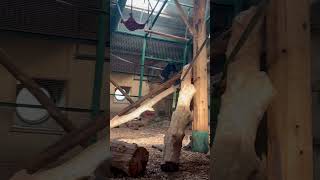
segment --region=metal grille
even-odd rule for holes
[[[21,31],[28,32],[51,35],[59,36],[84,38],[85,39],[96,39],[97,20],[96,19],[97,15],[90,12],[85,12],[76,7],[69,6],[59,3],[54,0],[0,0],[0,29],[5,30]],[[97,8],[99,0],[88,1],[70,0],[69,2],[82,7]]]
[[[148,38],[147,43],[147,48],[146,55],[148,56],[152,56],[160,58],[168,58],[176,60],[182,60],[183,58],[184,47],[183,45],[170,42],[164,42],[166,41],[152,39],[152,40]],[[143,42],[143,37],[136,36],[132,35],[128,35],[120,33],[113,33],[111,39],[111,45],[112,43],[111,49],[113,52],[117,52],[121,51],[124,52],[128,52],[136,54],[141,54],[142,50]]]

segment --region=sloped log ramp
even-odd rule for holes
[[[112,158],[112,162],[111,166],[123,172],[127,175],[131,177],[136,177],[144,173],[145,172],[149,157],[149,153],[144,147],[140,147],[136,144],[132,144],[120,141],[117,141],[113,140],[110,145],[111,149]]]

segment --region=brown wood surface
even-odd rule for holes
[[[208,86],[207,55],[207,50],[208,49],[204,48],[199,55],[199,56],[193,67],[193,77],[194,85],[196,89],[196,93],[194,97],[194,111],[193,130],[196,131],[204,131],[204,132],[209,130],[208,123]],[[193,23],[195,31],[193,38],[193,51],[195,55],[198,50],[207,37],[205,20],[206,0],[199,0],[194,2],[194,10]]]
[[[310,3],[306,0],[271,0],[270,3],[267,18],[267,51],[269,74],[273,84],[277,91],[277,95],[271,106],[268,115],[268,180],[313,180],[313,161],[312,156],[313,152],[312,139],[311,99],[310,46],[310,24],[309,11]]]
[[[137,176],[142,174],[146,169],[147,164],[149,157],[149,153],[144,147],[140,147],[136,144],[132,144],[120,141],[112,140],[110,146],[111,147],[112,161],[111,166],[120,170],[127,174],[128,176],[133,177],[137,177]]]

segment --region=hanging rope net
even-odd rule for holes
[[[149,13],[149,6],[151,6],[149,0],[148,3],[148,13],[149,15],[145,23],[139,23],[134,19],[133,14],[133,9],[132,11],[133,4],[132,0],[131,1],[131,8],[130,17],[126,20],[124,20],[123,13],[122,15],[121,9],[119,5],[118,1],[116,1],[116,4],[118,8],[119,13],[121,17],[121,22],[128,30],[133,31],[140,29],[144,29],[146,24],[148,24],[149,20],[153,13],[159,2],[159,0],[157,2],[154,8],[152,8],[152,10],[150,14]]]
[[[146,24],[146,23],[141,24],[136,22],[136,21],[133,17],[132,13],[130,13],[130,17],[125,21],[122,19],[121,18],[121,23],[123,23],[125,25],[128,30],[133,31],[140,29],[144,29],[144,28]]]

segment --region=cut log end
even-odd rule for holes
[[[141,175],[145,172],[146,168],[149,158],[149,152],[143,147],[139,147],[135,144],[131,144],[123,142],[117,141],[111,141],[112,164],[112,167],[124,173],[128,176],[132,177],[136,177]]]
[[[133,156],[129,164],[129,176],[134,177],[136,177],[144,173],[145,172],[149,157],[149,153],[146,149],[142,147],[138,147]]]

